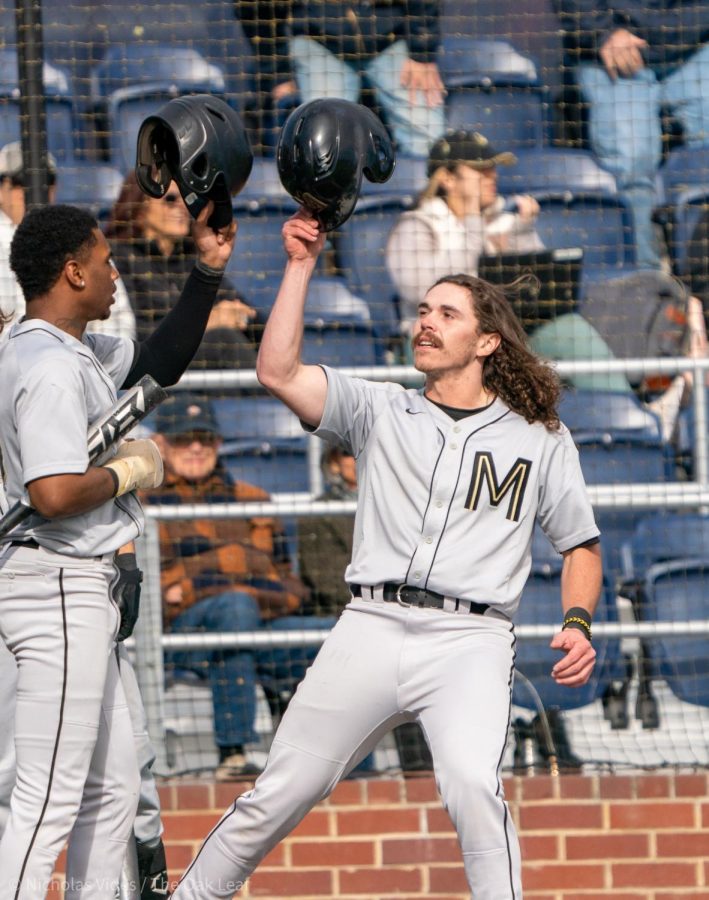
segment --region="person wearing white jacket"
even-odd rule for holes
[[[390,234],[386,251],[386,263],[400,300],[402,332],[408,337],[418,314],[418,306],[429,289],[440,277],[459,272],[476,275],[480,256],[485,254],[541,251],[545,248],[535,226],[539,210],[538,202],[530,195],[515,195],[509,205],[497,191],[497,165],[514,165],[516,158],[511,152],[498,152],[479,132],[455,131],[448,133],[432,146],[428,159],[428,183],[414,209],[404,212]],[[598,331],[578,313],[565,313],[536,326],[529,336],[530,345],[538,354],[555,360],[580,358],[612,359],[614,354]],[[627,393],[633,390],[623,373],[572,376],[574,386]]]

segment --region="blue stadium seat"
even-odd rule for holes
[[[446,119],[449,127],[470,129],[482,132],[499,149],[518,149],[542,145],[547,139],[547,92],[539,78],[534,61],[520,53],[508,41],[497,39],[479,39],[456,35],[444,35],[438,57],[439,68],[448,92],[446,100]]]
[[[386,267],[385,254],[388,237],[399,217],[408,205],[400,199],[390,198],[376,199],[372,197],[367,203],[360,203],[352,216],[342,227],[336,238],[336,249],[339,267],[352,291],[365,300],[369,308],[375,333],[380,337],[384,338],[399,334],[399,318],[395,303],[396,291]]]
[[[683,275],[687,273],[687,259],[688,247],[694,230],[709,201],[709,144],[702,147],[678,147],[670,153],[665,163],[660,170],[660,177],[664,198],[666,222],[668,227],[668,243],[676,274]]]
[[[419,193],[427,186],[427,162],[425,158],[397,155],[395,169],[387,182],[370,182],[365,176],[362,181],[358,207],[360,211],[366,209],[371,198],[376,198],[375,204],[386,198],[392,198],[408,206],[413,205]]]
[[[516,668],[531,681],[539,695],[545,708],[573,709],[587,705],[603,696],[613,681],[622,677],[625,669],[618,639],[595,639],[594,644],[597,653],[596,664],[592,677],[585,686],[574,688],[557,685],[550,673],[561,654],[549,647],[549,639],[520,639],[516,643]],[[534,533],[532,551],[532,569],[521,599],[519,608],[514,620],[516,625],[555,625],[560,627],[562,617],[560,595],[562,557],[554,551],[538,525]],[[594,622],[612,622],[618,619],[615,594],[607,580],[594,617]],[[522,681],[514,683],[513,703],[536,711],[536,704]]]
[[[516,193],[543,192],[565,190],[582,194],[599,194],[613,196],[617,194],[616,180],[612,173],[600,166],[590,152],[582,150],[542,147],[516,152],[517,162],[514,166],[502,166],[498,168],[498,189],[504,195]]]
[[[700,559],[686,558],[651,566],[646,572],[643,586],[642,621],[685,623],[692,620],[705,621],[709,620],[709,554],[706,550]],[[709,638],[705,635],[683,635],[676,637],[654,637],[645,639],[644,644],[650,663],[652,676],[663,678],[676,696],[685,702],[709,707]]]
[[[371,315],[367,303],[362,299],[354,295],[348,288],[343,278],[318,276],[311,280],[308,291],[305,313],[306,324],[331,323],[355,323],[365,325],[371,325]]]
[[[124,178],[119,170],[107,164],[77,159],[70,164],[60,165],[57,175],[57,202],[76,205],[89,210],[100,222],[106,219],[120,191]]]
[[[634,394],[595,390],[567,389],[562,392],[559,408],[560,418],[573,434],[575,439],[602,433],[607,430],[616,433],[630,433],[634,436],[660,445],[662,441],[661,428],[659,418],[643,406]]]
[[[309,479],[307,449],[307,439],[304,434],[301,438],[282,438],[230,441],[223,444],[220,450],[219,458],[233,479],[257,485],[270,493],[309,492]]]
[[[238,250],[232,254],[228,263],[226,273],[230,280],[245,297],[250,304],[260,310],[267,312],[273,304],[282,275],[286,257],[282,244],[281,229],[284,222],[297,209],[297,205],[289,198],[255,204],[241,193],[235,199],[234,210],[238,225]]]
[[[652,565],[689,558],[701,559],[709,556],[709,516],[695,512],[677,513],[664,512],[645,515],[639,522],[635,530],[623,550],[624,578],[628,581],[641,582],[646,572]]]
[[[601,193],[574,193],[567,190],[548,191],[530,191],[540,204],[540,212],[536,225],[536,229],[545,246],[551,249],[570,247],[582,247],[584,251],[582,279],[607,277],[632,268],[634,264],[634,248],[632,235],[630,211],[620,197]]]
[[[47,142],[49,151],[54,155],[58,162],[69,162],[74,159],[76,150],[75,141],[73,89],[70,76],[67,71],[45,61],[43,68],[43,81],[46,100],[45,105],[47,124]],[[0,146],[21,139],[20,112],[20,90],[18,78],[18,68],[17,53],[15,49],[0,49]]]
[[[377,365],[377,342],[370,326],[363,323],[328,323],[323,321],[305,323],[302,352],[302,362],[309,364],[321,364],[337,367],[372,366]]]
[[[663,483],[674,480],[673,462],[669,448],[658,439],[636,434],[630,431],[608,429],[603,431],[573,434],[578,447],[583,474],[587,484]],[[596,519],[601,531],[601,540],[604,551],[604,566],[609,577],[615,582],[623,579],[623,547],[630,538],[642,514],[632,509],[605,509],[596,511]]]
[[[262,439],[269,440],[273,438],[282,439],[302,438],[304,433],[297,417],[287,408],[283,402],[269,395],[260,396],[214,397],[212,404],[221,435],[226,442]]]
[[[108,134],[108,153],[110,161],[124,172],[134,167],[137,132],[143,120],[171,98],[182,94],[199,93],[224,94],[226,85],[223,70],[210,63],[194,47],[169,44],[151,44],[142,42],[134,44],[117,44],[110,47],[104,59],[93,71],[91,77],[91,92],[93,105],[97,112],[105,115]]]

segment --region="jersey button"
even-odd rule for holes
[[[433,542],[433,538],[430,536],[429,536],[425,538],[425,543],[430,544]]]
[[[458,446],[456,442],[450,444],[450,449],[452,450],[456,450]]]
[[[437,508],[441,508],[443,505],[443,501],[439,500],[435,504]]]
[[[420,580],[422,576],[422,573],[420,572],[415,572],[413,577],[414,577],[415,580]]]
[[[461,429],[460,426],[455,426],[452,430],[456,433],[460,433]]]

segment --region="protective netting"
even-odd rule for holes
[[[161,772],[212,768],[226,754],[261,765],[276,723],[320,641],[349,598],[342,578],[351,547],[352,504],[357,487],[316,441],[305,436],[294,415],[261,391],[252,375],[261,334],[283,270],[282,223],[297,207],[277,178],[275,151],[280,126],[301,100],[327,92],[359,99],[383,117],[397,146],[397,169],[384,185],[365,180],[354,216],[328,236],[307,301],[303,359],[352,368],[409,365],[411,330],[424,292],[442,273],[464,270],[503,284],[530,270],[536,277],[512,297],[535,350],[554,360],[594,362],[585,369],[566,366],[561,416],[575,436],[603,535],[607,582],[596,620],[626,629],[599,629],[597,676],[584,691],[558,690],[547,676],[555,658],[545,637],[524,636],[526,626],[558,624],[561,559],[539,538],[521,610],[518,666],[540,696],[517,681],[506,765],[525,771],[549,767],[549,740],[538,704],[545,706],[561,766],[706,766],[709,698],[708,558],[701,485],[708,480],[704,381],[709,149],[701,143],[709,114],[709,61],[703,61],[704,6],[684,31],[665,29],[666,47],[648,40],[634,63],[654,84],[651,104],[610,92],[633,81],[632,72],[610,72],[597,52],[618,25],[569,0],[560,19],[547,2],[477,3],[101,2],[42,0],[47,143],[56,166],[56,199],[90,208],[108,232],[127,293],[105,329],[143,338],[175,302],[194,257],[187,214],[173,186],[165,200],[146,200],[131,181],[138,126],[158,106],[181,93],[213,93],[226,99],[243,116],[255,153],[254,172],[233,205],[240,231],[215,313],[191,371],[189,405],[208,408],[210,438],[196,443],[213,469],[209,488],[184,486],[151,499],[151,512],[160,520],[160,503],[237,504],[226,518],[209,521],[196,511],[168,520],[142,549],[149,590],[135,657]],[[0,147],[20,137],[15,8],[0,3]],[[381,746],[364,767],[418,769],[431,763],[418,731],[407,729]],[[223,633],[282,636],[276,646],[180,648],[178,636]],[[410,106],[400,83],[406,53],[427,79],[440,77],[445,92]],[[153,420],[175,458],[195,451],[183,410],[174,422]],[[0,307],[12,313],[10,276],[0,269]],[[624,370],[613,360],[662,358],[667,361]],[[320,498],[335,502],[334,511],[312,514],[309,505]],[[278,506],[250,516],[247,506],[270,499]],[[671,365],[687,358],[698,363],[692,376]],[[199,373],[216,371],[246,375],[211,381]],[[412,383],[412,372],[394,368],[388,377]],[[178,643],[156,653],[161,633]],[[377,15],[392,26],[379,32]]]

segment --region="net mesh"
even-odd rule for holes
[[[524,636],[526,627],[559,623],[560,559],[535,537],[533,571],[520,608],[519,672],[505,766],[522,772],[547,771],[554,756],[564,769],[706,766],[709,719],[708,545],[699,538],[707,526],[696,485],[707,479],[704,380],[709,150],[681,111],[683,99],[671,78],[692,56],[674,45],[661,57],[644,55],[667,101],[649,118],[640,105],[627,107],[622,140],[631,143],[644,171],[628,173],[604,147],[621,128],[589,88],[582,92],[578,50],[590,43],[581,19],[559,20],[546,2],[441,2],[438,39],[412,18],[394,23],[418,64],[435,64],[446,91],[439,111],[419,101],[417,118],[394,91],[402,60],[364,12],[348,19],[344,4],[316,4],[326,12],[304,16],[289,2],[74,2],[42,0],[47,143],[56,165],[56,199],[88,208],[111,238],[125,293],[104,330],[144,338],[175,302],[194,257],[187,214],[174,187],[163,200],[146,200],[132,180],[137,129],[144,118],[175,95],[206,92],[221,96],[242,114],[255,154],[253,174],[233,203],[240,233],[207,334],[191,368],[195,403],[210,402],[222,443],[210,447],[221,480],[213,492],[176,498],[188,503],[237,503],[235,515],[206,523],[197,512],[165,521],[141,550],[149,598],[133,651],[161,772],[213,769],[225,755],[262,765],[275,727],[322,638],[348,599],[342,576],[350,554],[354,489],[283,406],[260,391],[253,375],[258,344],[283,270],[282,223],[297,207],[279,181],[274,155],[281,125],[307,93],[348,90],[382,117],[397,145],[397,168],[386,184],[364,181],[356,211],[328,239],[308,295],[303,360],[369,368],[411,363],[410,334],[423,290],[449,270],[481,271],[502,284],[527,271],[534,273],[515,296],[533,348],[553,360],[594,360],[594,371],[565,370],[561,416],[575,436],[603,534],[606,580],[597,621],[622,628],[597,637],[599,660],[592,684],[582,691],[558,691],[548,676],[554,660],[546,637]],[[0,2],[0,147],[20,137],[20,91],[14,3]],[[405,726],[381,744],[359,771],[430,768],[430,755],[417,726]],[[227,620],[238,635],[294,635],[295,645],[224,648],[177,646],[154,652],[161,636],[219,634]],[[431,179],[425,151],[445,129],[467,133],[467,166],[445,166]],[[693,379],[660,364],[621,372],[613,359],[699,360]],[[9,315],[17,311],[6,259],[2,259],[0,305]],[[652,503],[628,499],[627,485],[650,484]],[[335,502],[334,512],[288,512],[323,498]],[[313,36],[326,33],[338,64],[322,59]],[[515,154],[516,162],[496,157],[496,179],[474,162],[491,156]],[[198,612],[225,596],[219,626]],[[405,4],[374,4],[372,15],[395,17]],[[278,503],[264,518],[247,509],[270,498]],[[213,383],[200,372],[245,373]],[[185,452],[184,436],[172,434],[174,453]],[[395,369],[387,377],[412,383],[405,369]],[[696,624],[693,634],[670,634],[689,622]],[[154,498],[150,521],[160,521],[159,498]],[[485,136],[474,156],[471,133]],[[235,495],[232,481],[254,486]],[[388,53],[395,60],[388,67],[375,64]],[[696,83],[709,78],[709,62]]]

